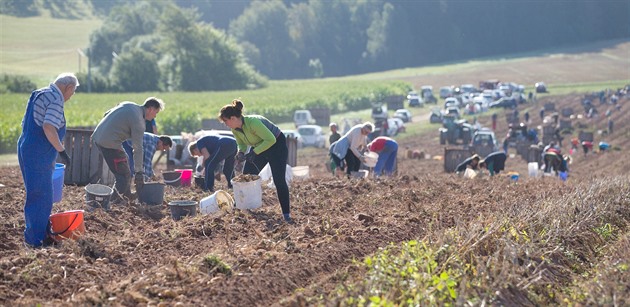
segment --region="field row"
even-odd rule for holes
[[[94,126],[98,123],[104,112],[122,101],[132,101],[140,104],[149,96],[155,96],[165,100],[166,108],[157,118],[160,133],[171,134],[179,134],[183,132],[193,132],[201,129],[201,123],[203,118],[216,118],[220,108],[239,97],[245,104],[245,113],[263,115],[275,122],[284,122],[291,121],[294,110],[315,107],[328,107],[332,114],[369,108],[372,102],[378,102],[387,96],[405,93],[409,88],[408,84],[398,81],[383,82],[379,81],[364,81],[312,80],[310,81],[293,81],[271,82],[268,88],[256,90],[215,92],[159,93],[135,93],[95,94],[77,93],[66,104],[66,119],[69,127],[79,127]],[[13,152],[21,130],[20,126],[29,94],[3,94],[0,105],[3,111],[0,115],[0,153]]]

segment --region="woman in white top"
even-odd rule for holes
[[[331,156],[337,165],[342,165],[341,160],[345,161],[346,172],[349,177],[352,171],[353,172],[359,171],[361,163],[365,161],[365,158],[360,150],[366,147],[367,143],[367,135],[373,131],[373,124],[367,121],[366,123],[360,124],[353,127],[337,141],[331,145],[330,150]]]

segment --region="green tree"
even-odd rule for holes
[[[108,74],[113,63],[114,53],[121,53],[124,44],[130,41],[136,36],[148,35],[154,33],[160,19],[155,17],[161,15],[161,11],[164,5],[159,2],[139,2],[141,3],[114,7],[101,28],[94,32],[90,37],[91,56],[90,60],[93,66],[97,67],[99,71],[106,75]]]
[[[139,49],[135,49],[120,55],[115,59],[111,72],[112,87],[117,91],[124,92],[139,92],[156,91],[159,89],[158,84],[160,77],[160,71],[157,64],[157,58],[155,55]]]
[[[237,44],[224,33],[208,25],[196,22],[199,18],[194,10],[182,10],[173,8],[164,11],[159,29],[160,36],[164,38],[161,49],[165,57],[164,68],[168,77],[167,82],[169,89],[188,91],[217,90],[239,89],[249,87],[259,87],[264,85],[264,78],[256,73],[245,61]]]
[[[293,48],[287,25],[288,11],[283,1],[255,1],[235,20],[230,24],[229,33],[242,42],[248,42],[250,47],[256,47],[245,49],[251,54],[257,56],[248,57],[249,63],[253,65],[264,74],[273,78],[282,78],[292,75],[291,68],[295,66],[297,58]],[[304,62],[302,67],[306,68],[307,62]]]

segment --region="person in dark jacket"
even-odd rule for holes
[[[481,159],[480,155],[475,154],[465,160],[458,165],[455,170],[458,174],[464,171],[468,168],[472,169],[473,170],[478,170],[479,168],[479,163]]]
[[[341,138],[341,134],[338,131],[338,127],[336,123],[330,123],[330,125],[329,125],[331,133],[329,137],[329,144],[331,145],[337,141]],[[337,169],[344,170],[344,166],[343,163],[339,166],[332,157],[332,154],[329,153],[329,162],[330,166],[333,176],[337,176]]]
[[[214,192],[214,171],[221,162],[224,161],[223,172],[228,184],[228,188],[232,188],[231,182],[234,171],[235,157],[237,153],[237,145],[236,141],[233,137],[217,135],[207,135],[196,141],[191,142],[188,147],[189,152],[191,155],[197,157],[202,155],[204,159],[203,164],[204,169],[205,183],[202,189],[205,191],[209,191]]]
[[[491,176],[498,174],[505,169],[505,162],[508,156],[502,151],[497,151],[490,154],[483,159],[479,163],[480,168],[485,168],[489,171]]]

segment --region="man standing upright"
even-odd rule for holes
[[[123,196],[130,200],[133,196],[130,185],[131,175],[126,153],[122,145],[124,141],[131,139],[133,149],[134,169],[134,181],[137,193],[143,187],[144,181],[143,167],[144,163],[143,138],[145,130],[145,120],[153,120],[160,111],[164,109],[164,103],[160,99],[153,97],[147,98],[142,106],[135,103],[126,101],[107,111],[102,119],[95,129],[92,135],[92,139],[95,145],[99,148],[110,170],[115,175],[115,183],[114,187],[115,191],[112,202],[119,203],[123,200]]]
[[[66,130],[66,122],[64,112],[64,103],[71,98],[79,84],[78,80],[74,74],[68,73],[62,73],[47,87],[33,91],[28,101],[22,124],[22,133],[19,138],[17,150],[19,163],[26,190],[26,199],[24,209],[26,227],[24,233],[26,243],[34,247],[38,247],[52,242],[47,239],[47,227],[53,203],[53,194],[52,177],[56,160],[59,154],[65,164],[70,164],[70,159],[62,143]]]

